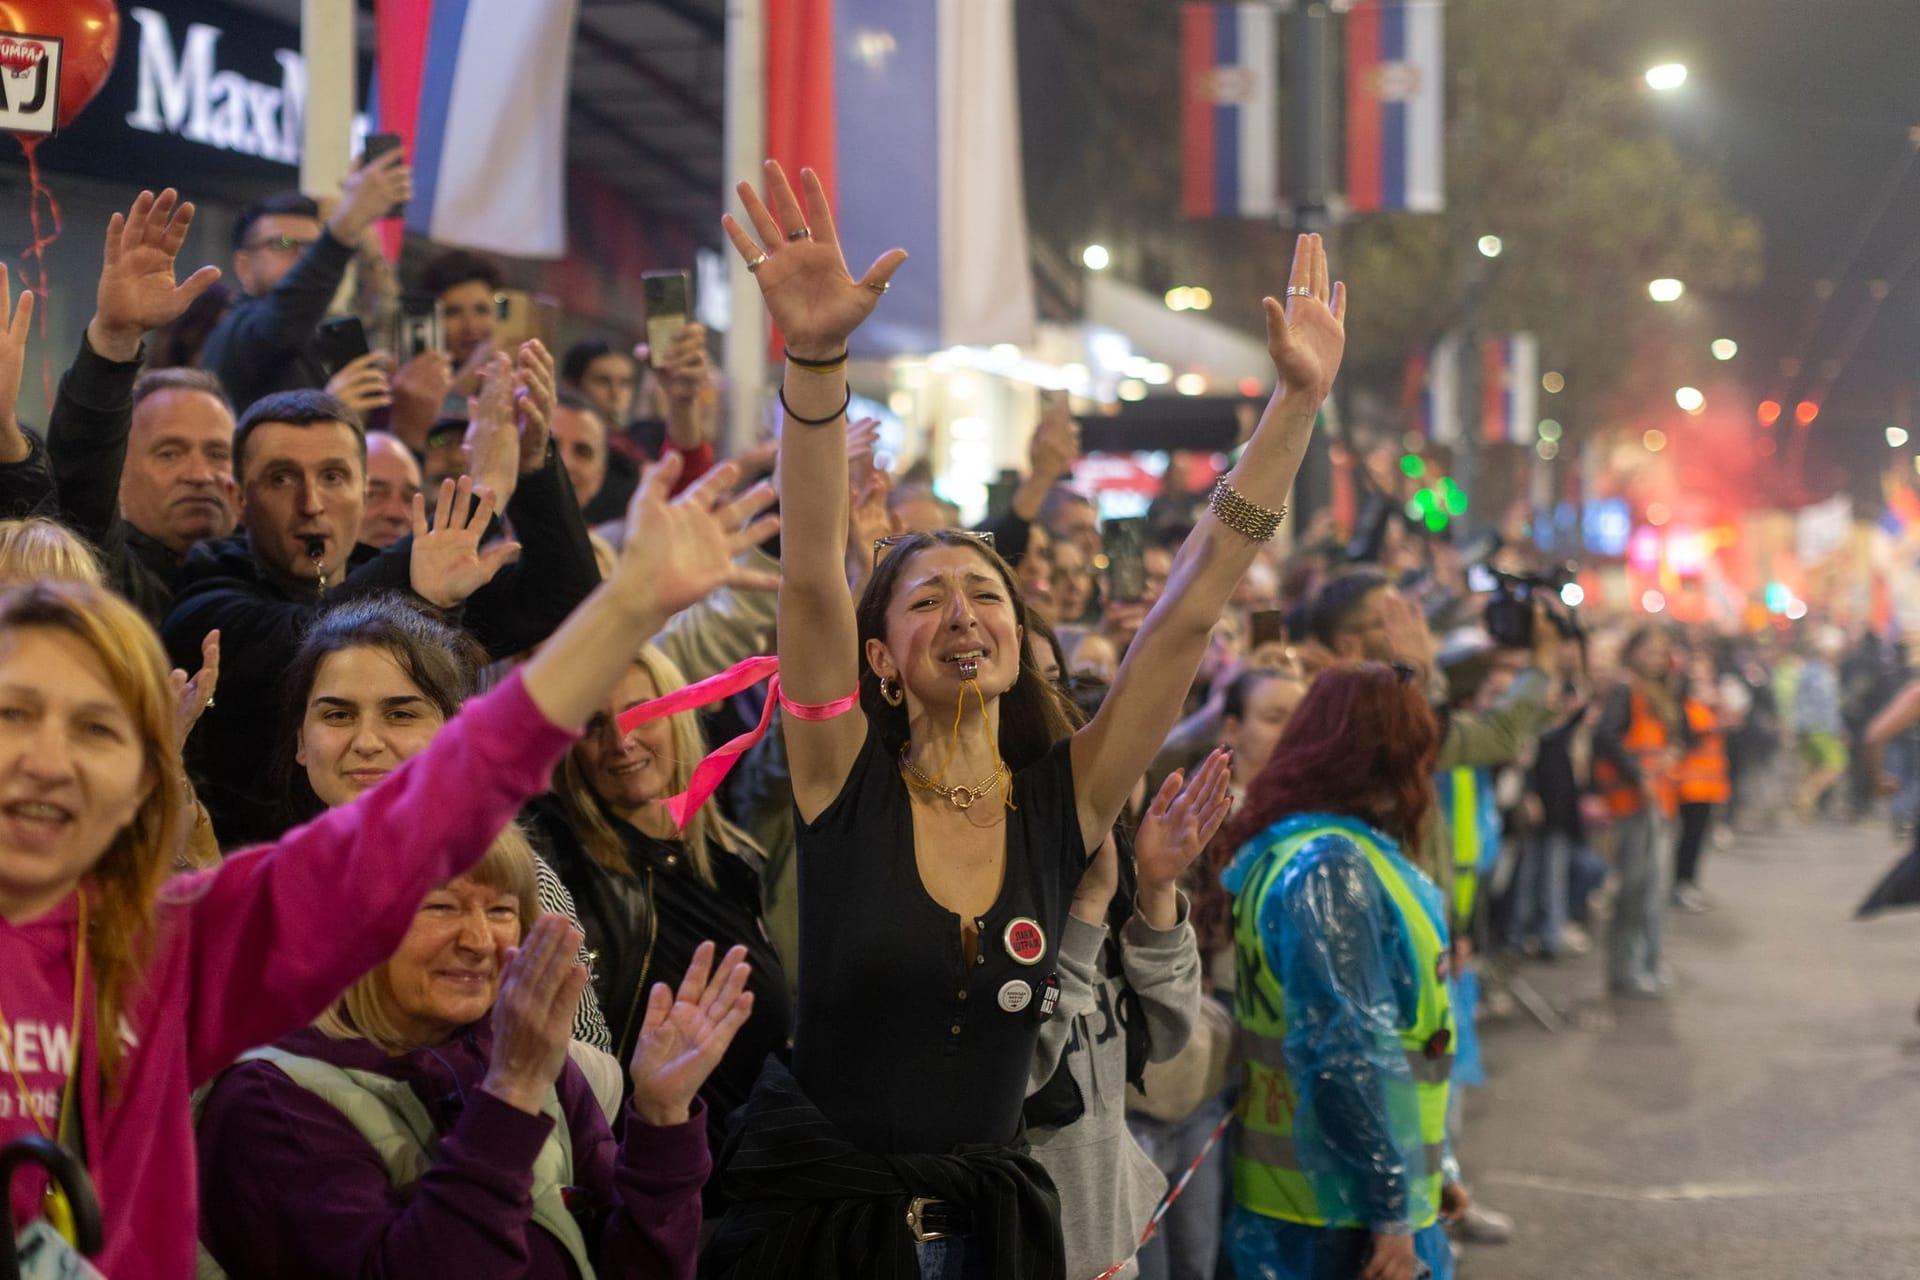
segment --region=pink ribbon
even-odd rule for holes
[[[616,717],[616,723],[623,737],[641,725],[680,712],[698,709],[768,680],[770,690],[759,724],[705,756],[693,770],[687,790],[665,801],[677,828],[683,829],[690,819],[710,798],[743,754],[764,739],[776,704],[803,720],[822,721],[833,719],[857,707],[858,691],[825,704],[797,704],[786,699],[780,687],[777,656],[751,657],[725,671],[661,697],[631,707]]]

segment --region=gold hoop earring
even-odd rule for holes
[[[898,707],[904,703],[904,692],[898,685],[888,678],[882,677],[879,682],[880,695],[888,705]]]

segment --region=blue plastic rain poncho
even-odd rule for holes
[[[1304,813],[1277,823],[1245,847],[1221,880],[1237,896],[1267,851],[1308,831],[1320,831],[1296,852],[1256,908],[1260,942],[1285,995],[1285,1061],[1297,1098],[1294,1110],[1293,1150],[1327,1222],[1368,1224],[1361,1232],[1294,1222],[1237,1207],[1227,1242],[1241,1280],[1286,1280],[1342,1273],[1325,1269],[1334,1255],[1364,1257],[1367,1233],[1406,1234],[1429,1222],[1416,1238],[1416,1254],[1439,1280],[1451,1275],[1450,1250],[1434,1215],[1413,1076],[1401,1035],[1416,1024],[1423,981],[1398,907],[1360,842],[1369,842],[1389,860],[1443,940],[1448,916],[1439,888],[1401,855],[1397,842],[1354,818]],[[1447,1182],[1458,1178],[1450,1150],[1443,1165]]]

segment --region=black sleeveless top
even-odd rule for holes
[[[945,1153],[960,1145],[1011,1143],[1016,1137],[1048,979],[1055,971],[1058,944],[1075,888],[1087,863],[1074,797],[1068,740],[1014,777],[1015,809],[1007,811],[1005,871],[999,898],[980,920],[977,963],[965,964],[960,919],[929,896],[916,868],[910,796],[894,757],[871,731],[841,793],[812,823],[797,823],[800,953],[794,1075],[807,1095],[858,1147],[881,1153]]]

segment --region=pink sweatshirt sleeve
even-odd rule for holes
[[[216,868],[174,881],[162,896],[169,927],[185,929],[189,1067],[196,1085],[210,1078],[246,1049],[273,1041],[310,1021],[354,981],[392,954],[409,928],[420,902],[429,891],[477,863],[526,801],[543,790],[573,735],[547,722],[515,676],[466,706],[422,752],[364,795],[267,845],[239,852]]]

